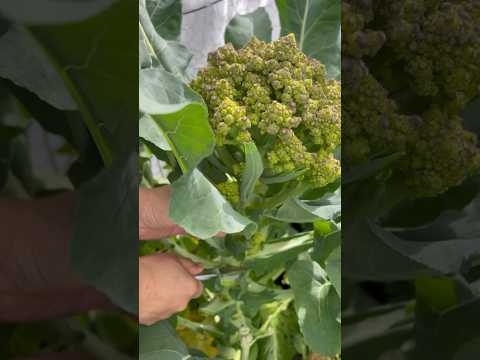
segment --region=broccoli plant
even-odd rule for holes
[[[410,1],[342,0],[342,50],[343,192],[343,255],[346,259],[342,275],[348,279],[350,296],[345,299],[346,334],[343,355],[356,358],[380,359],[388,356],[411,359],[424,358],[452,359],[457,357],[474,358],[476,353],[468,345],[479,332],[474,329],[469,329],[452,340],[447,330],[480,309],[478,298],[478,241],[479,231],[474,219],[478,219],[480,154],[478,142],[478,110],[480,62],[479,23],[479,2],[466,0],[445,1],[439,0]],[[367,301],[358,291],[366,296],[372,305],[362,306]],[[373,331],[368,336],[363,335],[366,329]],[[373,287],[365,281],[376,281]],[[439,344],[433,350],[428,344]]]
[[[172,351],[181,359],[189,356],[212,357],[223,359],[311,359],[319,356],[336,357],[340,352],[340,310],[341,300],[340,255],[340,145],[341,139],[340,82],[332,77],[339,64],[318,56],[312,44],[317,40],[284,21],[286,34],[270,44],[250,35],[247,43],[228,44],[211,53],[206,66],[193,76],[188,70],[183,72],[173,59],[186,58],[172,55],[182,50],[178,42],[164,41],[165,47],[156,47],[162,32],[153,31],[147,5],[141,25],[141,48],[149,60],[140,71],[140,126],[143,184],[149,187],[171,182],[172,191],[170,217],[190,234],[140,245],[142,256],[159,250],[168,250],[202,263],[214,277],[204,281],[205,293],[177,317],[140,330],[140,355],[142,359],[162,358]],[[279,3],[279,9],[284,16],[285,7],[305,6],[295,12],[306,16],[300,19],[304,26],[323,24],[324,17],[336,19],[337,27],[332,30],[325,27],[324,44],[332,43],[331,55],[338,51],[340,5],[333,0],[332,7],[319,7],[308,2]],[[169,339],[162,344],[154,342],[160,333]],[[228,34],[233,40],[239,28],[236,20],[236,27]],[[256,12],[239,22],[249,21],[260,14]],[[161,164],[163,176],[155,169]],[[172,334],[172,325],[177,331],[177,335]]]

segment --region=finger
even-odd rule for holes
[[[170,195],[171,191],[170,186],[161,186],[163,187],[153,189],[143,188],[139,188],[139,235],[140,239],[145,240],[157,239],[168,236],[183,234],[184,230],[178,226],[170,219],[169,214]]]
[[[176,258],[184,268],[192,275],[196,275],[202,272],[204,267],[200,264],[194,262],[189,259],[181,257]]]
[[[196,280],[194,280],[196,283],[196,290],[193,295],[192,298],[194,299],[198,298],[202,295],[204,287],[202,283],[200,281]]]

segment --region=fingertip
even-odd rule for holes
[[[185,258],[179,257],[178,259],[183,267],[192,275],[195,275],[203,271],[203,269],[204,269],[202,265],[192,261],[192,260]]]
[[[202,295],[204,287],[202,282],[201,282],[197,280],[197,284],[198,288],[196,293],[194,294],[193,298],[196,299],[200,297]]]
[[[201,273],[204,269],[203,265],[195,263],[195,265],[193,269],[195,275]]]

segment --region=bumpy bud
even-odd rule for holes
[[[209,66],[201,71],[191,85],[197,91],[202,95],[208,105],[211,125],[216,135],[218,145],[227,145],[242,148],[245,142],[254,141],[265,158],[265,170],[271,174],[280,174],[299,169],[305,170],[305,179],[319,179],[319,170],[323,179],[310,183],[325,185],[326,178],[333,181],[331,176],[323,175],[319,168],[324,165],[327,173],[340,173],[331,171],[332,165],[324,161],[316,161],[319,151],[330,154],[340,143],[341,114],[340,107],[340,85],[338,81],[327,79],[324,65],[316,60],[309,58],[299,50],[296,44],[295,36],[291,34],[269,44],[254,38],[242,49],[236,50],[229,44],[209,56]],[[241,171],[237,165],[235,176]]]
[[[231,180],[227,180],[227,181],[217,184],[217,188],[221,194],[225,197],[225,199],[231,203],[231,204],[236,205],[240,203],[240,197],[239,186],[237,182]]]
[[[343,162],[350,166],[365,162],[379,154],[398,153],[404,154],[396,166],[385,172],[403,178],[413,194],[418,197],[435,196],[462,182],[467,176],[480,168],[480,151],[475,135],[464,129],[459,114],[471,100],[479,95],[480,69],[480,2],[465,0],[452,1],[442,0],[401,0],[388,2],[374,1],[364,7],[359,0],[344,0],[342,4],[344,24],[342,38],[343,54],[347,56],[342,59],[343,81],[349,84],[344,88],[342,114],[344,123]],[[400,106],[390,97],[387,87],[403,95],[398,97]],[[368,39],[376,33],[384,33],[385,37],[377,44]],[[315,112],[305,118],[304,123],[317,123]],[[367,58],[375,55],[381,42],[383,55],[372,60]],[[310,100],[307,109],[315,109],[316,103]],[[318,100],[321,93],[313,89],[318,93],[313,99]],[[366,64],[371,64],[372,73]],[[382,18],[382,22],[371,21]]]

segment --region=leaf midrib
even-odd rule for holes
[[[305,5],[304,14],[302,22],[300,37],[299,45],[299,49],[303,51],[304,45],[305,36],[306,26],[308,16],[310,5],[310,0],[306,0]]]
[[[19,27],[32,41],[47,58],[53,68],[62,79],[70,94],[76,104],[84,122],[98,149],[104,163],[108,168],[112,163],[112,152],[108,144],[103,136],[99,127],[94,117],[85,100],[76,86],[75,83],[65,70],[60,65],[53,55],[35,36],[27,27],[21,26],[23,27]]]

